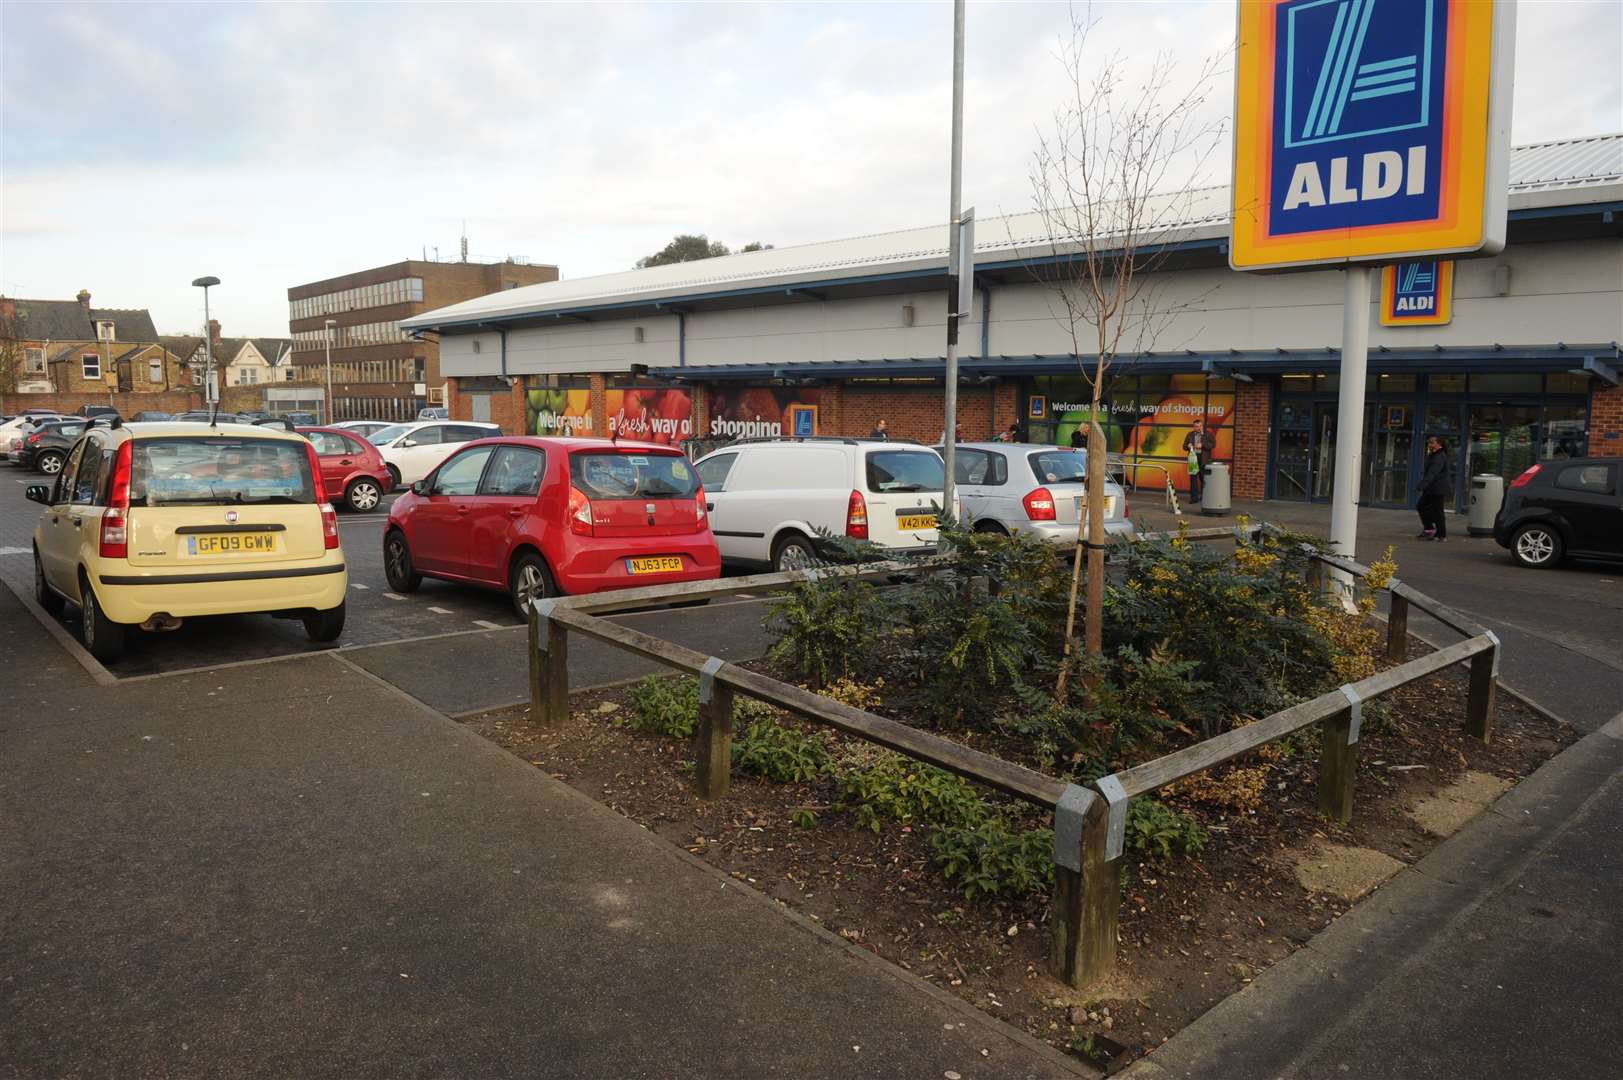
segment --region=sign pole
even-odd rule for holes
[[[1365,407],[1372,274],[1381,271],[1353,265],[1344,271],[1344,323],[1341,354],[1330,535],[1335,553],[1346,558],[1355,558],[1359,486],[1362,469],[1363,424]],[[1332,570],[1332,578],[1343,598],[1350,601],[1352,580],[1345,571]]]
[[[943,457],[944,461],[943,512],[954,512],[955,440],[957,405],[959,312],[958,308],[959,284],[962,155],[965,0],[954,0],[954,25],[950,183],[947,334],[944,379]]]

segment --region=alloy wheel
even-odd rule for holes
[[[810,552],[804,547],[797,543],[789,543],[781,551],[779,557],[779,571],[784,572],[807,570],[812,567],[814,560]]]
[[[82,637],[85,648],[93,654],[95,649],[95,634],[96,616],[94,593],[86,586],[83,590],[83,597],[81,609],[82,623]]]
[[[526,609],[536,600],[545,597],[546,591],[545,582],[540,568],[532,563],[527,563],[519,568],[517,579],[517,589],[522,606]]]
[[[1517,554],[1525,561],[1531,564],[1538,564],[1548,561],[1554,553],[1554,544],[1550,534],[1541,529],[1529,529],[1522,532],[1516,539]]]
[[[404,580],[407,575],[409,558],[405,542],[397,533],[388,542],[386,555],[388,575],[392,585],[399,581]]]
[[[57,455],[52,454],[43,456],[39,461],[39,470],[46,475],[56,475],[63,466],[63,459]]]

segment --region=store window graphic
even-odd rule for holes
[[[1344,141],[1426,127],[1432,120],[1432,71],[1440,67],[1444,35],[1434,33],[1434,0],[1312,0],[1289,7],[1286,13],[1285,144],[1287,148]]]

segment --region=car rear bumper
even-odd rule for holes
[[[120,563],[99,567],[94,576],[96,596],[108,618],[120,623],[142,623],[157,613],[166,613],[179,618],[311,609],[329,610],[344,602],[348,591],[347,567],[340,552],[334,551],[319,562],[295,566],[237,566],[230,569],[141,571]]]
[[[1042,522],[1027,522],[1019,530],[1039,537],[1048,542],[1065,545],[1075,545],[1079,536],[1078,523]],[[1132,536],[1136,531],[1132,520],[1127,518],[1106,520],[1104,527],[1107,538],[1122,538]]]
[[[714,579],[720,577],[720,557],[714,542],[695,543],[696,536],[678,536],[666,538],[652,538],[611,546],[603,541],[576,549],[562,564],[552,568],[559,588],[566,594],[576,595],[615,589]],[[683,570],[635,574],[629,571],[627,559],[674,555],[682,559]]]

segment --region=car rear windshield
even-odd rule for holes
[[[391,442],[412,429],[412,425],[392,425],[373,432],[366,438],[375,445],[382,446]]]
[[[314,504],[315,490],[305,442],[229,436],[200,436],[134,441],[132,453],[130,499],[132,506],[248,504]]]
[[[697,474],[684,456],[673,454],[587,451],[572,453],[569,460],[571,483],[593,500],[640,499],[687,499],[695,496],[698,486]]]
[[[1086,455],[1075,451],[1057,449],[1032,453],[1028,459],[1038,483],[1084,483],[1086,479]]]
[[[873,492],[941,491],[944,486],[944,468],[942,460],[937,454],[927,451],[885,450],[868,452],[866,466],[868,489]]]

